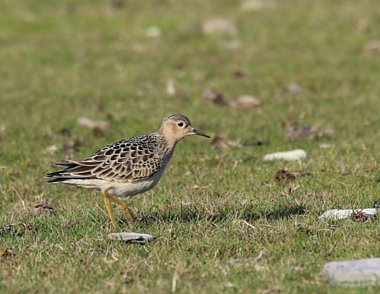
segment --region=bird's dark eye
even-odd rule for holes
[[[184,123],[182,122],[180,122],[177,124],[179,127],[183,127],[184,125]]]

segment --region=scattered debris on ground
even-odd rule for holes
[[[33,213],[35,214],[33,215],[39,216],[50,215],[55,214],[55,209],[49,200],[43,200],[35,204]]]
[[[296,150],[287,151],[271,153],[264,156],[263,159],[265,161],[282,160],[291,161],[295,161],[304,158],[306,158],[306,153],[304,150],[300,149],[296,149]]]
[[[371,30],[372,26],[370,22],[367,18],[360,18],[357,22],[357,26],[358,30],[362,31],[363,32],[369,32]]]
[[[380,258],[368,258],[366,259],[362,259],[339,261],[334,261],[326,263],[323,268],[323,272],[328,280],[333,283],[344,285],[368,285],[380,284]]]
[[[276,6],[275,5],[274,1],[268,0],[243,0],[241,3],[240,7],[242,11],[247,12],[259,11],[265,9],[269,8],[273,8]]]
[[[362,49],[365,51],[372,52],[376,52],[376,53],[380,52],[380,40],[372,40],[374,41],[370,41],[363,45]]]
[[[253,258],[244,258],[234,259],[230,259],[228,263],[231,265],[248,265],[252,266],[255,264],[263,257],[264,253],[263,251],[260,251],[257,257]]]
[[[309,125],[303,125],[295,124],[287,127],[285,132],[285,136],[288,141],[301,140],[311,140],[319,138],[330,138],[334,135],[335,131],[334,129],[330,128],[321,129],[321,128],[315,126]]]
[[[6,126],[3,124],[1,124],[0,127],[0,138],[3,137],[4,137],[6,130]]]
[[[125,1],[123,0],[112,0],[110,1],[110,5],[113,9],[117,10],[121,9],[125,7]]]
[[[319,219],[334,219],[336,220],[341,219],[345,219],[350,217],[354,220],[362,220],[366,218],[365,220],[376,215],[378,213],[377,212],[376,208],[366,208],[362,209],[334,209],[327,211],[320,216]]]
[[[14,255],[13,251],[8,248],[4,247],[6,248],[1,248],[0,246],[0,258],[3,257],[10,257],[14,256]]]
[[[251,146],[258,146],[269,145],[269,141],[268,140],[256,139],[258,140],[246,141],[241,144],[246,147]]]
[[[213,88],[209,88],[204,91],[202,97],[205,102],[212,103],[216,104],[221,105],[225,104],[224,98],[222,93],[217,90]]]
[[[0,227],[0,236],[3,236],[7,234],[14,235],[14,234],[16,231],[13,225],[11,224],[5,224]]]
[[[358,222],[364,222],[368,220],[369,220],[370,216],[364,213],[360,210],[355,210],[352,214],[351,216],[351,220]]]
[[[292,84],[287,85],[284,89],[285,92],[291,93],[295,94],[293,93],[298,93],[302,91],[302,87],[297,83],[290,83]]]
[[[291,172],[285,169],[278,169],[275,176],[275,180],[279,182],[283,181],[292,180],[296,179],[296,178],[310,175],[311,173],[307,171]]]
[[[79,117],[77,121],[78,125],[86,127],[93,130],[94,134],[97,135],[103,135],[107,130],[109,126],[109,123],[106,121],[95,120],[85,117]]]
[[[63,145],[63,149],[65,156],[65,160],[72,160],[77,152],[79,152],[80,148],[78,147],[82,146],[86,144],[86,142],[83,137],[77,136],[70,141],[64,144]]]
[[[167,80],[166,87],[166,91],[168,95],[168,96],[172,97],[176,95],[177,91],[175,85],[174,86],[174,81],[172,79],[168,79],[170,80]]]
[[[334,144],[326,143],[321,143],[319,146],[320,149],[325,149],[334,148],[335,146]]]
[[[23,235],[25,228],[23,227],[21,228],[20,226],[12,224],[6,224],[0,226],[0,237],[3,236],[9,235],[12,236],[19,236]]]
[[[233,76],[237,79],[243,79],[245,76],[245,74],[242,70],[238,69],[233,72]]]
[[[257,108],[261,106],[261,101],[258,99],[252,96],[248,95],[241,95],[235,99],[228,101],[228,105],[232,108]]]
[[[241,41],[237,39],[233,40],[224,41],[220,43],[220,47],[229,50],[234,50],[238,49],[242,47]]]
[[[224,34],[229,35],[233,35],[237,34],[238,30],[236,25],[234,21],[230,19],[226,18],[218,17],[213,17],[215,18],[210,18],[204,21],[201,26],[202,30],[203,33],[209,35],[222,35]]]
[[[280,169],[276,171],[275,180],[279,182],[284,181],[293,180],[297,178],[296,174],[288,171],[284,169]]]
[[[148,27],[145,31],[145,35],[150,38],[156,38],[161,36],[161,29],[159,27],[155,26],[152,26]]]
[[[242,147],[241,143],[238,141],[232,141],[225,137],[220,135],[217,135],[212,138],[211,143],[214,149],[220,150],[221,149],[227,149],[237,147]]]
[[[61,128],[63,129],[59,130],[59,134],[62,136],[69,137],[71,137],[71,133],[70,129],[66,128]]]
[[[109,239],[112,240],[119,240],[134,243],[146,243],[155,240],[155,238],[153,235],[149,234],[142,233],[128,232],[122,232],[118,233],[110,233],[109,235]]]
[[[58,149],[59,150],[58,146],[54,144],[54,145],[49,146],[42,151],[42,153],[51,155],[55,153]]]

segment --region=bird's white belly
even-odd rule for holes
[[[165,157],[163,161],[163,165],[160,170],[150,177],[144,180],[132,182],[112,182],[104,180],[98,179],[70,179],[63,182],[66,184],[74,185],[79,187],[97,189],[101,191],[107,191],[108,194],[120,197],[124,197],[133,196],[144,192],[154,187],[159,181],[161,177],[164,172],[165,168],[171,157],[173,152],[171,152]]]
[[[121,197],[133,196],[144,192],[154,187],[158,182],[162,175],[163,171],[160,171],[153,176],[147,179],[139,181],[131,182],[111,182],[99,179],[93,179],[83,180],[71,179],[64,182],[66,184],[74,185],[79,187],[97,189],[103,191],[107,191],[108,194]]]
[[[113,195],[121,197],[133,196],[144,192],[154,187],[158,182],[159,178],[157,179],[150,179],[137,182],[117,183],[118,182],[112,183],[106,183],[104,188],[100,190],[103,190],[108,189],[107,192],[111,195]]]

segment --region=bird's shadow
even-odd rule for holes
[[[302,205],[294,205],[290,206],[282,207],[266,211],[258,211],[251,207],[247,207],[240,211],[237,211],[232,208],[226,208],[214,214],[200,211],[195,207],[178,210],[171,212],[161,213],[156,211],[147,213],[139,216],[138,220],[141,224],[148,225],[159,223],[171,223],[176,222],[183,223],[204,221],[222,223],[227,221],[232,218],[248,221],[255,221],[261,219],[271,220],[286,219],[293,216],[305,214],[305,207]]]

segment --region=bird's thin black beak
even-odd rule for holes
[[[205,133],[202,132],[196,129],[193,129],[193,134],[200,136],[207,137],[205,138],[210,138],[210,136],[205,134]]]

